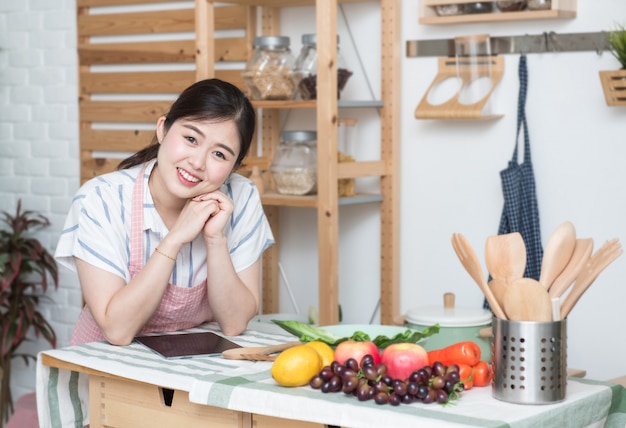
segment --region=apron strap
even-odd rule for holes
[[[148,164],[146,164],[140,171],[136,178],[133,190],[132,206],[131,213],[130,252],[130,262],[129,271],[132,278],[142,268],[145,263],[144,258],[143,223],[144,209],[143,211],[144,183],[144,177]]]
[[[520,84],[519,91],[518,101],[517,122],[516,141],[512,159],[511,162],[517,164],[518,156],[518,144],[520,132],[523,126],[524,140],[524,162],[531,163],[530,144],[525,109],[526,100],[527,96],[528,80],[527,59],[526,55],[521,55],[520,58],[518,71]]]

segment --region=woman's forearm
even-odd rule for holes
[[[81,281],[91,289],[86,291],[85,299],[97,323],[108,341],[116,345],[128,345],[156,311],[166,291],[180,245],[168,244],[165,239],[159,246],[159,252],[155,251],[141,270],[128,284],[120,284],[119,288],[113,290],[105,284],[97,284],[97,275],[87,269],[81,277]]]
[[[209,304],[216,321],[225,335],[238,335],[245,330],[250,319],[257,314],[259,303],[259,260],[251,266],[238,274],[234,269],[227,245],[226,237],[207,239],[207,283]]]

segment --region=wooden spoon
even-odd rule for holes
[[[561,297],[563,294],[576,279],[576,278],[583,267],[587,262],[593,250],[593,238],[581,238],[576,240],[575,248],[569,262],[565,268],[553,282],[549,289],[549,295],[552,297]]]
[[[489,236],[486,241],[485,250],[485,260],[489,272],[494,279],[502,279],[509,283],[516,279],[523,277],[526,266],[526,248],[522,237],[519,232]]]
[[[487,283],[477,256],[475,252],[465,237],[459,233],[455,233],[452,237],[452,245],[459,259],[466,270],[469,274],[479,286],[496,317],[502,319],[506,319],[506,316],[493,294]]]
[[[507,288],[509,284],[505,279],[499,278],[493,278],[487,283],[492,292],[496,300],[499,304],[501,308],[503,308],[504,296],[506,292]]]
[[[571,290],[564,300],[561,306],[561,319],[565,319],[569,314],[572,309],[582,295],[595,280],[600,273],[623,253],[620,242],[616,238],[604,244],[595,254],[590,257],[587,263],[580,272]]]
[[[547,322],[552,321],[553,317],[552,312],[552,302],[546,289],[536,280],[529,278],[521,278],[512,282],[507,288],[504,298],[504,309],[509,320],[520,321]]]
[[[222,356],[227,359],[240,360],[267,361],[273,361],[277,356],[270,355],[301,344],[299,341],[285,343],[274,345],[258,347],[246,347],[229,349],[222,352]]]
[[[567,221],[557,227],[549,239],[546,245],[543,256],[539,281],[543,285],[546,290],[548,290],[557,276],[561,273],[569,261],[573,253],[576,241],[576,234],[574,226],[571,222]]]
[[[489,282],[489,286],[501,307],[503,306],[503,300],[508,284],[514,280],[523,277],[526,266],[526,249],[521,233],[515,232],[507,234],[489,236],[486,241],[485,250],[485,259],[488,270],[492,277]]]

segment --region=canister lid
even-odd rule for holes
[[[422,307],[413,309],[407,312],[406,317],[406,321],[411,324],[427,326],[433,325],[438,323],[441,327],[471,327],[485,325],[489,324],[492,319],[492,314],[489,310],[461,307],[457,307],[450,309],[432,306],[433,307]]]
[[[302,142],[312,142],[316,141],[317,137],[317,132],[310,130],[297,130],[295,131],[283,131],[281,134],[281,138],[283,141]]]
[[[254,47],[260,46],[271,47],[289,47],[290,43],[290,38],[287,36],[258,36],[254,38]]]
[[[442,327],[472,327],[490,324],[493,316],[491,312],[485,309],[480,308],[458,307],[454,306],[454,295],[451,293],[445,293],[443,306],[431,306],[419,307],[408,311],[406,315],[406,323],[428,326],[438,323]]]
[[[316,45],[317,41],[316,40],[316,34],[314,33],[312,34],[303,34],[301,40],[302,44],[305,45]],[[337,33],[337,42],[339,45],[340,39],[340,37]]]

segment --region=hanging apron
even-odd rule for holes
[[[206,280],[198,285],[188,288],[169,284],[158,308],[139,333],[175,331],[194,327],[209,320],[210,311],[208,306],[207,285]],[[137,176],[133,190],[129,272],[132,279],[143,267],[145,258],[144,254],[143,223],[144,212],[143,208],[144,180],[146,165]],[[85,306],[77,322],[71,341],[72,345],[105,339],[100,329],[97,325],[89,309]]]
[[[528,128],[525,112],[528,82],[527,60],[526,55],[521,55],[519,65],[519,76],[520,84],[518,102],[518,110],[516,140],[512,158],[508,163],[508,167],[500,172],[504,201],[504,205],[499,227],[498,234],[504,234],[519,232],[522,236],[526,247],[527,257],[527,263],[524,276],[538,280],[540,275],[543,252],[541,240],[539,216],[535,182],[531,158]],[[518,165],[518,144],[520,131],[523,126],[524,136],[524,158],[522,163]],[[489,308],[485,299],[484,307]]]

